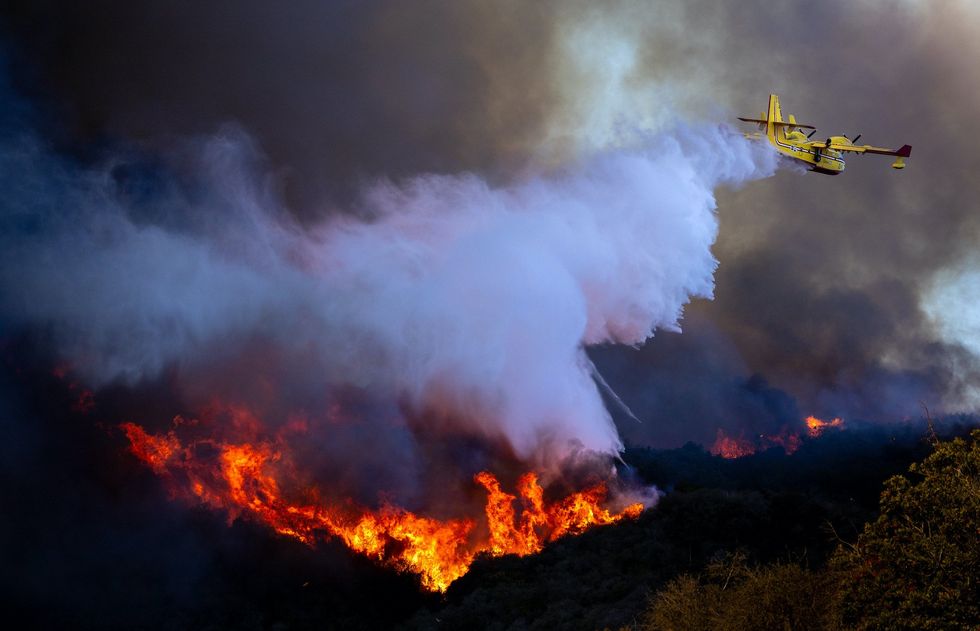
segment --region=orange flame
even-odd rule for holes
[[[297,478],[281,438],[234,443],[205,439],[181,442],[174,430],[154,436],[132,422],[120,426],[129,440],[131,452],[169,482],[173,493],[228,512],[231,520],[242,513],[270,526],[274,531],[313,546],[319,538],[334,536],[355,552],[361,553],[397,569],[417,573],[424,588],[444,592],[453,581],[467,572],[476,555],[533,554],[562,535],[579,533],[592,526],[614,523],[626,517],[637,517],[643,509],[643,504],[632,504],[618,514],[602,507],[608,489],[601,483],[553,503],[546,502],[535,473],[525,473],[516,484],[522,510],[518,515],[513,504],[518,497],[503,491],[497,478],[489,472],[480,472],[473,479],[488,492],[485,512],[488,534],[479,537],[476,520],[467,518],[442,520],[422,516],[387,503],[374,511],[348,502],[333,505],[319,500],[317,489],[310,484],[300,488],[298,493],[284,493],[280,484]],[[232,409],[232,419],[240,425],[249,425],[254,416]],[[178,416],[174,424],[184,423]]]
[[[841,429],[845,426],[842,418],[835,418],[829,421],[824,421],[813,416],[809,416],[805,419],[808,435],[812,438],[816,438],[822,435],[828,428]]]
[[[715,442],[710,449],[710,453],[726,459],[734,459],[750,455],[756,452],[756,448],[754,444],[742,436],[736,437],[728,436],[722,429],[718,429]]]
[[[802,439],[799,434],[791,431],[786,426],[779,434],[771,435],[764,434],[760,437],[763,444],[767,446],[781,446],[787,455],[791,455],[797,451],[802,444]]]
[[[713,454],[728,459],[735,459],[754,454],[760,449],[765,449],[775,446],[781,446],[787,455],[795,453],[804,442],[801,433],[793,431],[784,426],[778,434],[760,434],[755,441],[744,438],[744,433],[737,437],[729,436],[723,429],[718,429],[715,441],[709,451]],[[829,421],[824,421],[810,415],[804,420],[807,427],[807,437],[814,439],[820,437],[828,428],[843,429],[844,423],[839,417]]]
[[[607,492],[605,485],[600,483],[583,491],[571,495],[549,506],[544,501],[542,489],[534,472],[525,473],[518,481],[518,489],[523,507],[520,518],[516,520],[513,505],[515,497],[501,490],[499,483],[493,475],[487,472],[480,472],[474,479],[488,491],[486,514],[490,531],[489,552],[495,555],[512,554],[523,556],[540,551],[546,542],[553,541],[567,534],[578,534],[595,525],[609,525],[625,517],[636,517],[643,511],[643,505],[638,503],[630,505],[622,513],[613,513],[601,506]]]

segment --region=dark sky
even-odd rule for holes
[[[5,2],[4,37],[14,88],[34,104],[55,147],[84,161],[116,147],[137,148],[179,172],[179,141],[235,123],[255,139],[292,213],[304,223],[346,209],[364,182],[419,174],[473,172],[500,184],[636,138],[636,131],[661,131],[681,121],[715,123],[758,113],[770,92],[780,93],[784,111],[818,127],[818,134],[860,134],[875,145],[915,147],[906,171],[891,171],[886,158],[856,157],[836,179],[786,170],[735,191],[719,190],[716,299],[691,304],[682,334],[661,333],[643,348],[601,348],[592,353],[608,380],[645,423],[621,422],[627,440],[665,445],[710,440],[718,426],[766,430],[813,413],[888,422],[919,415],[921,401],[941,411],[972,409],[976,380],[976,285],[961,282],[938,303],[933,288],[945,269],[973,270],[980,231],[980,157],[974,147],[973,119],[980,108],[980,15],[970,2],[740,2],[417,2],[108,2]],[[926,315],[927,308],[941,314],[942,326]]]

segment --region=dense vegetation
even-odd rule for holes
[[[946,522],[946,540],[933,537],[911,545],[917,558],[923,557],[922,576],[932,570],[936,555],[944,555],[944,574],[929,575],[916,597],[920,618],[942,620],[944,603],[976,594],[977,466],[957,469],[957,481],[933,475],[917,486],[900,476],[889,479],[880,517],[875,521],[883,481],[905,470],[932,450],[921,428],[864,428],[829,435],[808,443],[790,458],[779,449],[732,461],[715,458],[694,444],[675,450],[632,449],[625,456],[637,476],[671,490],[656,508],[634,522],[559,541],[535,557],[485,560],[451,588],[436,610],[419,612],[406,626],[412,628],[553,629],[557,628],[762,629],[903,628],[895,617],[874,621],[867,613],[896,605],[895,596],[882,589],[906,590],[908,585],[877,568],[900,573],[911,547],[895,547],[887,561],[879,555],[892,529],[913,532]],[[967,442],[943,443],[914,473],[921,475],[965,454]],[[921,521],[902,527],[906,502]],[[933,486],[964,490],[965,495],[933,494]],[[976,614],[970,605],[960,605],[959,624]],[[963,628],[938,622],[936,628]],[[967,554],[971,536],[974,548]]]
[[[841,542],[829,566],[812,569],[791,562],[750,567],[743,554],[734,554],[710,564],[700,575],[685,574],[671,581],[655,595],[641,625],[642,629],[680,631],[703,629],[792,629],[796,630],[877,629],[977,629],[980,621],[980,430],[973,430],[970,441],[960,438],[935,445],[935,451],[920,464],[912,464],[909,476],[895,476],[886,481],[878,518],[867,524],[855,543]]]
[[[970,441],[962,439],[937,444],[935,451],[923,463],[911,465],[910,476],[895,476],[887,481],[881,499],[881,515],[866,526],[856,544],[840,546],[832,567],[839,575],[844,621],[859,628],[880,629],[959,629],[980,627],[980,430],[973,430]]]
[[[809,570],[796,563],[776,563],[754,567],[749,565],[744,555],[736,553],[710,563],[699,576],[685,574],[673,580],[657,593],[640,627],[645,630],[697,631],[709,629],[721,631],[744,631],[750,629],[790,629],[794,631],[814,631],[839,628],[838,585],[831,573]]]

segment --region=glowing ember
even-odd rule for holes
[[[805,419],[808,435],[812,438],[816,438],[823,434],[828,428],[837,429],[843,429],[844,425],[842,418],[835,418],[829,421],[824,421],[813,416],[810,416]]]
[[[94,394],[92,391],[82,387],[79,383],[72,378],[72,373],[70,365],[66,363],[61,363],[52,369],[51,374],[58,379],[67,382],[68,390],[75,395],[76,399],[71,406],[71,410],[76,413],[83,414],[87,414],[93,410],[95,406]]]
[[[787,455],[791,455],[797,451],[802,444],[802,439],[799,434],[790,431],[785,427],[779,434],[771,435],[763,435],[760,437],[763,444],[767,446],[781,446]]]
[[[266,524],[277,532],[311,545],[321,538],[333,536],[343,541],[349,548],[398,569],[418,573],[425,588],[443,592],[456,579],[466,573],[477,554],[486,553],[496,556],[507,554],[527,555],[540,551],[545,544],[567,534],[579,533],[590,527],[614,523],[626,517],[636,517],[643,509],[643,504],[633,504],[617,514],[602,507],[607,491],[603,483],[549,504],[534,472],[523,475],[517,484],[521,510],[515,511],[517,497],[503,491],[497,478],[489,472],[477,473],[474,481],[488,491],[485,513],[488,533],[480,537],[476,520],[467,518],[442,520],[422,516],[386,503],[375,511],[346,502],[333,505],[319,500],[319,491],[312,485],[298,485],[296,471],[281,437],[232,443],[208,438],[181,442],[174,429],[163,435],[151,435],[138,425],[126,422],[121,427],[129,440],[131,452],[169,482],[173,494],[228,511],[231,519],[243,514]],[[254,425],[255,419],[245,411],[231,409],[232,420],[240,427]],[[290,486],[290,492],[283,492],[283,484]],[[185,422],[178,417],[175,426]]]

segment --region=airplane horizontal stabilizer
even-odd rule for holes
[[[792,122],[780,121],[772,121],[771,124],[777,127],[787,127],[811,129],[816,129],[814,126]],[[738,120],[746,122],[764,124],[769,124],[770,121],[763,119],[759,119],[738,117]]]
[[[811,129],[815,129],[817,128],[811,125],[797,123],[793,122],[788,122],[783,121],[779,122],[775,122],[771,123],[775,126],[799,128]]]

